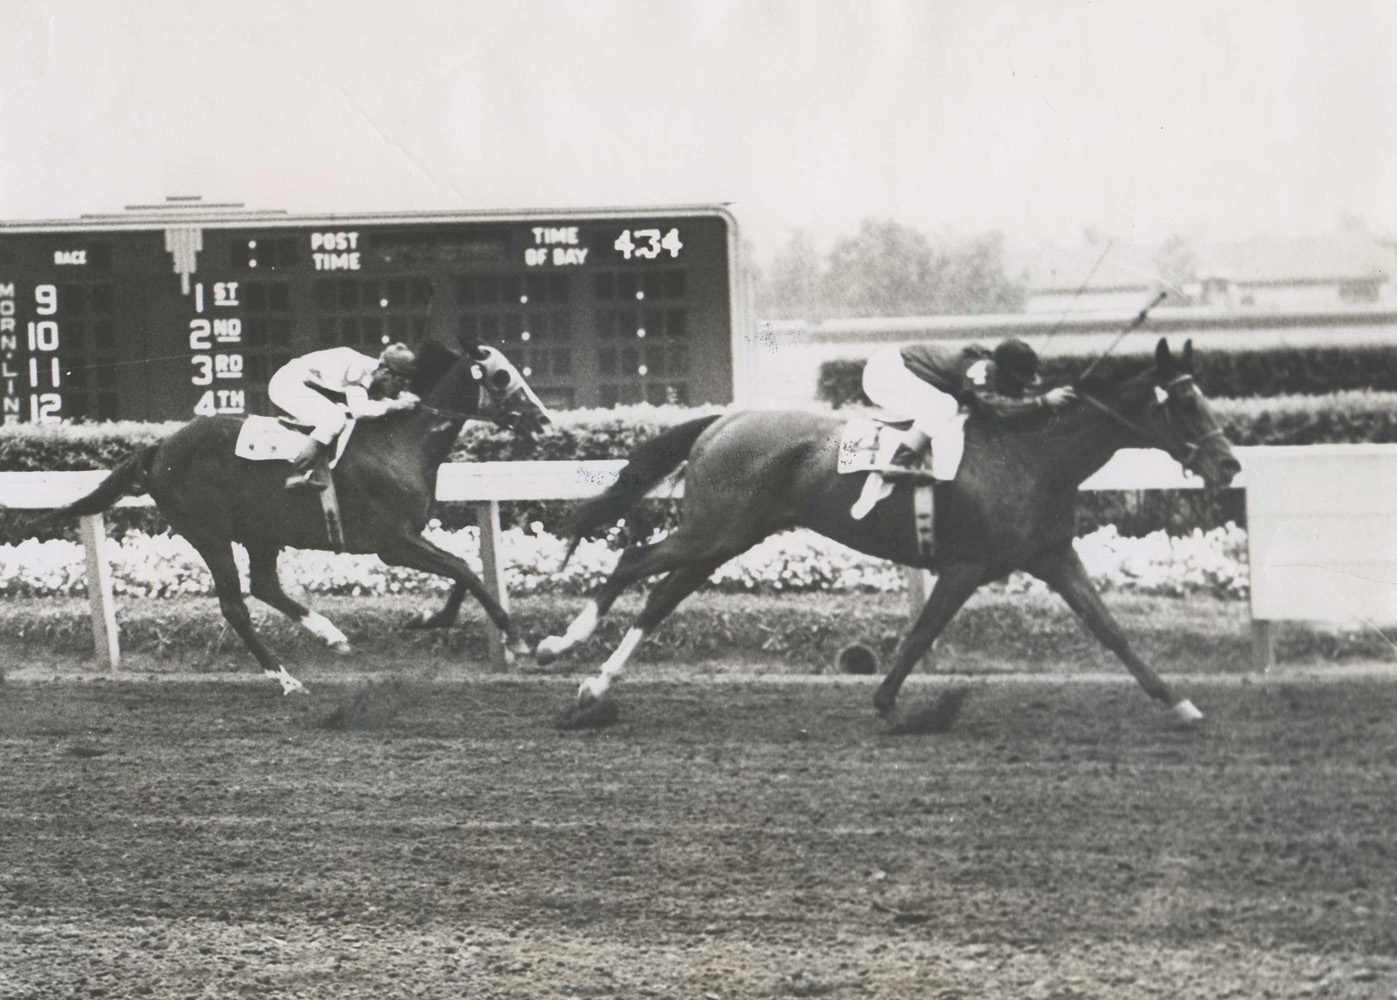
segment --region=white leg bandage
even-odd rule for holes
[[[1203,713],[1194,706],[1190,699],[1185,699],[1173,706],[1173,710],[1180,719],[1187,722],[1193,722],[1198,721],[1204,718]]]
[[[300,620],[300,624],[323,641],[330,647],[337,650],[349,648],[347,637],[331,622],[323,616],[314,611],[309,611]]]
[[[579,699],[600,698],[608,691],[613,679],[621,673],[629,659],[642,642],[645,634],[644,629],[633,628],[628,631],[620,644],[603,666],[599,676],[583,682],[579,690]]]

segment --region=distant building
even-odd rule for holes
[[[760,397],[741,401],[766,405],[806,405],[814,400],[820,364],[834,359],[864,359],[880,344],[933,340],[991,344],[1008,337],[1023,338],[1047,355],[1092,353],[1104,349],[1161,290],[1170,292],[1140,329],[1114,345],[1116,354],[1147,356],[1161,335],[1179,343],[1191,337],[1204,349],[1241,350],[1321,343],[1339,345],[1397,342],[1396,242],[1385,242],[1364,234],[1344,234],[1328,238],[1174,242],[1166,254],[1159,245],[1087,243],[1006,249],[1006,270],[1027,280],[1031,293],[1024,311],[1017,314],[830,319],[819,323],[791,320],[762,323],[757,338],[761,349],[750,352],[748,384],[761,387]],[[1159,273],[1172,268],[1173,280]]]
[[[1279,308],[1323,308],[1335,305],[1375,303],[1397,295],[1393,282],[1397,269],[1397,244],[1362,233],[1346,233],[1329,236],[1296,238],[1260,237],[1238,240],[1171,240],[1186,259],[1169,258],[1166,243],[1086,242],[1007,246],[1004,253],[1007,274],[1024,278],[1031,292],[1025,311],[1033,313],[1085,313],[1134,307],[1159,290],[1171,290],[1171,305]]]

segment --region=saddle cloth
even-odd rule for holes
[[[304,430],[297,429],[306,425],[292,424],[279,418],[252,415],[247,417],[244,422],[235,445],[235,456],[254,461],[267,461],[272,460],[293,461],[304,447],[309,436],[309,426]],[[331,468],[335,467],[343,453],[356,422],[350,420],[338,438],[330,464]]]
[[[841,436],[837,464],[838,474],[867,472],[868,476],[858,500],[851,509],[850,516],[855,520],[862,520],[876,505],[894,492],[895,484],[885,479],[880,470],[887,467],[902,440],[904,426],[869,418],[853,418],[845,424]],[[929,558],[934,550],[934,486],[930,482],[914,486],[913,505],[915,525],[919,546],[923,555]],[[953,448],[954,460],[958,464],[960,448]],[[963,417],[958,422],[957,430],[963,432]],[[954,468],[949,472],[952,479],[955,473]],[[933,468],[937,464],[933,455]]]
[[[839,474],[850,474],[867,471],[888,464],[902,438],[902,431],[889,423],[869,418],[857,417],[848,421],[843,427],[838,454],[837,470]]]
[[[875,418],[857,417],[849,420],[843,427],[838,454],[837,471],[841,474],[851,474],[886,467],[903,439],[903,431],[910,425],[904,421],[894,422]],[[964,426],[969,413],[962,411],[938,430],[933,439],[930,469],[937,480],[948,481],[955,479],[964,450]]]

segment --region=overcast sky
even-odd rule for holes
[[[64,217],[189,194],[299,212],[729,203],[763,257],[801,227],[825,242],[871,216],[967,234],[995,228],[1014,238],[1078,235],[1086,226],[1117,237],[1324,233],[1347,212],[1381,233],[1397,234],[1397,4],[1389,0],[1228,0],[801,2],[701,0],[296,3],[7,2],[0,42],[0,219]]]

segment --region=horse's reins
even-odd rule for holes
[[[419,400],[413,407],[438,416],[464,420],[489,420],[499,424],[503,423],[501,418],[487,415],[480,410],[470,413],[448,410],[436,407]],[[488,396],[488,389],[482,385],[478,387],[482,397]]]
[[[1224,432],[1218,427],[1196,439],[1183,440],[1184,456],[1180,459],[1171,443],[1153,429],[1134,421],[1087,393],[1075,390],[1079,397],[1146,440],[1163,446],[1164,450],[1175,457],[1185,469],[1190,469],[1200,447],[1206,442],[1216,437],[1225,437]],[[1088,367],[1077,379],[1079,384],[1120,344],[1124,337],[1142,325],[1152,310],[1168,296],[1168,291],[1161,291],[1151,302],[1141,309],[1132,322],[1122,329],[1115,339]],[[1187,384],[1196,386],[1190,373],[1174,377],[1162,388],[1171,395],[1175,387]],[[1152,405],[1164,408],[1166,420],[1170,418],[1166,400],[1161,400]]]
[[[438,416],[469,420],[478,417],[478,413],[473,414],[441,409],[419,401],[414,404],[414,409],[420,409]]]
[[[1176,454],[1173,444],[1152,428],[1130,419],[1105,403],[1078,389],[1076,395],[1147,441],[1153,441],[1177,459],[1185,469],[1190,469],[1201,446],[1211,439],[1226,437],[1221,428],[1215,428],[1196,439],[1190,438],[1182,440],[1183,458]],[[1182,374],[1165,383],[1164,390],[1171,395],[1174,387],[1188,385],[1196,387],[1193,374]],[[1170,417],[1166,400],[1161,400],[1151,405],[1163,409],[1166,421]]]

